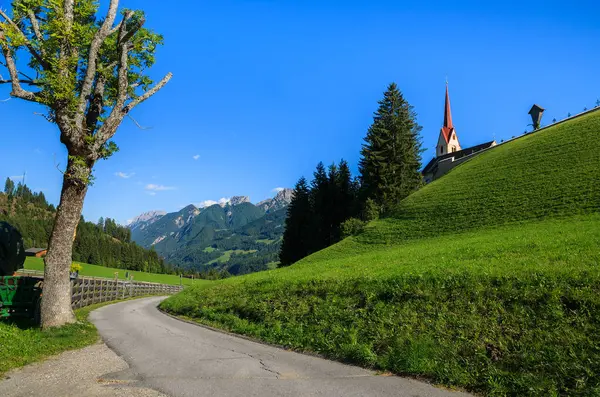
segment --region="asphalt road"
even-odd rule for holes
[[[371,371],[260,344],[177,320],[161,313],[156,307],[162,298],[150,298],[124,302],[103,307],[91,313],[90,319],[96,325],[106,344],[129,364],[129,369],[109,375],[116,381],[136,381],[138,385],[155,389],[173,397],[202,396],[377,396],[421,397],[467,396],[467,394],[443,390],[419,381],[392,376],[380,376]]]

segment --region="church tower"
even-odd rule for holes
[[[448,84],[446,84],[445,108],[444,113],[444,123],[441,129],[436,150],[436,157],[444,155],[448,153],[456,152],[461,150],[457,135],[453,125],[450,104],[448,88]]]

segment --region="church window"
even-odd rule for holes
[[[452,152],[456,152],[456,148],[454,145],[452,148]]]
[[[440,153],[443,154],[444,150],[443,151],[443,146],[440,146]]]

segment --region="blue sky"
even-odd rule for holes
[[[600,96],[600,22],[600,6],[597,2],[533,1],[526,2],[432,1],[415,2],[385,1],[158,1],[121,0],[126,8],[143,8],[147,13],[147,26],[165,35],[165,46],[160,47],[152,74],[157,79],[170,70],[175,76],[165,89],[133,112],[136,121],[150,129],[140,130],[127,118],[115,137],[121,151],[108,160],[99,162],[95,168],[96,182],[90,189],[84,207],[84,217],[95,220],[102,216],[124,221],[146,210],[175,211],[187,204],[246,194],[255,202],[272,195],[274,187],[291,187],[301,175],[310,176],[319,161],[330,163],[345,157],[355,171],[361,143],[386,84],[395,81],[418,114],[418,122],[423,126],[424,162],[430,160],[443,119],[445,79],[449,80],[454,123],[463,147],[494,139],[506,139],[524,132],[530,122],[527,112],[534,102],[546,108],[545,123],[593,107]],[[27,184],[57,204],[62,180],[57,168],[65,164],[66,152],[59,142],[57,128],[32,113],[43,111],[30,104],[13,99],[0,103],[1,133],[0,178],[27,173]],[[0,101],[8,98],[9,86],[0,86]]]

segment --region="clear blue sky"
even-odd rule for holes
[[[346,158],[355,171],[361,143],[386,84],[395,81],[418,113],[425,148],[424,161],[431,159],[443,118],[445,80],[448,75],[454,122],[463,147],[522,134],[530,120],[527,112],[534,102],[546,108],[545,122],[593,107],[600,94],[600,6],[597,2],[511,1],[494,2],[466,1],[423,2],[379,1],[169,1],[121,0],[124,7],[146,9],[148,26],[165,35],[165,46],[159,49],[158,61],[151,74],[157,78],[171,70],[175,77],[163,91],[134,111],[133,116],[150,130],[139,130],[127,119],[115,137],[121,150],[110,159],[96,164],[96,183],[89,189],[83,216],[94,221],[103,215],[123,222],[144,211],[157,209],[174,211],[187,204],[237,195],[249,195],[254,202],[270,196],[275,187],[291,187],[301,175],[310,176],[319,160],[328,163]],[[57,128],[32,113],[41,109],[13,99],[0,103],[1,133],[0,178],[27,173],[27,184],[35,190],[42,190],[53,203],[58,202],[62,177],[54,164],[65,165],[66,152],[59,142]],[[0,100],[8,97],[9,86],[0,86]]]

